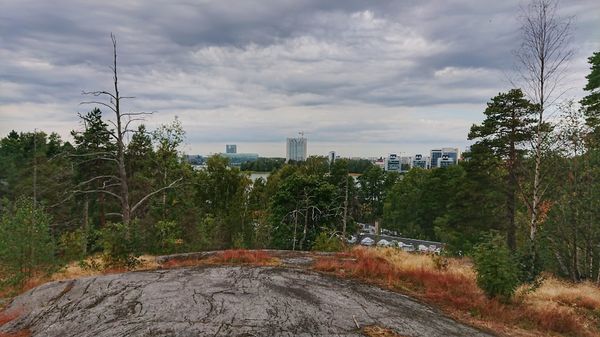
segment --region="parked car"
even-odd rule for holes
[[[392,244],[388,241],[384,239],[381,239],[381,240],[377,242],[377,246],[384,247],[390,247],[391,245]]]
[[[368,246],[373,246],[375,243],[376,242],[372,239],[368,237],[366,237],[361,240],[361,245]]]

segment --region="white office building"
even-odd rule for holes
[[[302,137],[298,138],[287,138],[286,145],[286,162],[293,161],[305,161],[307,157],[307,138]]]
[[[431,150],[430,154],[430,168],[437,168],[441,167],[440,162],[442,161],[442,157],[445,157],[444,162],[444,167],[448,165],[448,161],[451,161],[453,165],[458,163],[459,153],[458,148],[452,148],[446,147],[448,148],[437,149]]]
[[[423,169],[427,169],[428,164],[428,160],[420,154],[416,154],[412,162],[412,166],[413,168],[416,167]]]
[[[400,157],[396,154],[389,154],[387,158],[385,158],[385,166],[384,166],[386,171],[391,171],[400,172],[401,168],[401,161]]]

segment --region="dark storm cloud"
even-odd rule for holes
[[[311,138],[317,141],[358,140],[363,143],[392,142],[415,144],[414,137],[425,147],[434,142],[463,141],[470,124],[480,118],[482,108],[489,97],[509,87],[507,80],[513,65],[511,51],[519,45],[518,25],[519,1],[359,1],[355,0],[167,1],[149,0],[95,2],[68,0],[47,1],[4,0],[0,5],[0,130],[4,134],[11,129],[30,129],[47,125],[60,129],[63,135],[77,126],[76,112],[90,107],[79,105],[82,90],[110,88],[110,31],[118,37],[121,86],[124,93],[138,97],[126,108],[160,112],[147,122],[158,125],[178,115],[184,123],[192,147],[197,143],[232,139],[240,141],[275,142],[305,129],[314,131]],[[573,42],[577,49],[569,83],[576,88],[582,88],[586,71],[585,58],[598,49],[600,4],[590,1],[571,0],[562,2],[562,13],[577,16]]]

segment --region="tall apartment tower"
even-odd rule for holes
[[[442,150],[444,155],[448,156],[449,159],[453,161],[453,164],[457,164],[458,162],[459,156],[459,152],[458,148],[443,148]]]
[[[430,151],[430,163],[429,168],[434,168],[439,167],[438,164],[438,159],[440,159],[441,158],[443,153],[441,149],[435,149]]]
[[[233,144],[227,144],[226,147],[226,153],[230,154],[234,154],[237,153],[237,145]]]
[[[307,138],[302,137],[298,138],[287,138],[286,145],[286,162],[293,161],[305,161],[307,157]]]
[[[459,152],[458,148],[452,148],[446,147],[448,148],[437,149],[431,150],[430,155],[431,153],[430,160],[430,168],[442,167],[441,166],[442,159],[445,163],[444,166],[448,166],[448,161],[451,161],[453,165],[458,163],[459,156]],[[444,159],[441,158],[444,157]]]

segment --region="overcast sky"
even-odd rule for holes
[[[5,136],[11,129],[56,131],[69,141],[69,131],[81,127],[76,113],[89,111],[90,106],[80,106],[82,90],[109,90],[112,78],[108,66],[112,61],[110,32],[117,36],[121,94],[137,98],[124,106],[127,111],[156,111],[145,123],[151,128],[179,117],[186,132],[185,153],[224,152],[226,142],[238,144],[238,152],[257,152],[264,156],[285,156],[285,138],[296,136],[300,130],[307,133],[309,154],[324,154],[335,149],[341,156],[377,156],[392,152],[409,155],[442,146],[465,147],[468,130],[472,123],[481,121],[486,102],[499,92],[507,90],[514,63],[511,51],[519,47],[519,1],[450,1],[260,0],[216,0],[56,1],[0,0],[0,136]],[[564,87],[571,88],[566,97],[580,98],[588,70],[587,57],[600,48],[600,0],[570,0],[561,2],[561,14],[574,17],[573,44],[575,52]]]

